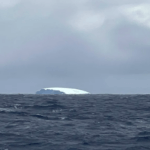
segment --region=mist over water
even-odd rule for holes
[[[150,149],[150,95],[25,95],[19,94],[21,95],[0,95],[0,150],[49,150],[47,149],[54,150],[146,150]]]

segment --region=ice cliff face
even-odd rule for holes
[[[57,88],[44,88],[39,91],[36,92],[36,94],[89,94],[91,93],[82,90],[69,88],[61,88],[55,87]]]

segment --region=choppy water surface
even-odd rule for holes
[[[150,150],[150,95],[76,95],[13,95],[0,95],[0,150]]]

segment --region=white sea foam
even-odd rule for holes
[[[0,108],[0,112],[14,112],[15,110],[14,109],[4,108]]]

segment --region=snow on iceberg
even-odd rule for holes
[[[63,88],[56,87],[52,88],[44,88],[39,91],[36,92],[36,94],[89,94],[91,93],[82,90],[69,88]]]

